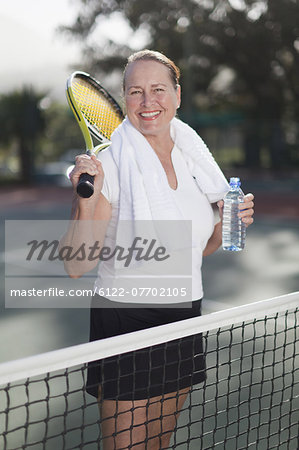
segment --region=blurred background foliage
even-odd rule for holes
[[[261,170],[274,174],[284,168],[287,172],[299,170],[299,2],[295,0],[141,0],[76,0],[80,5],[80,12],[72,26],[60,26],[61,35],[78,41],[82,48],[82,59],[76,68],[86,70],[99,79],[117,98],[121,98],[121,73],[127,57],[134,51],[143,48],[155,49],[164,53],[176,62],[180,68],[183,97],[179,116],[195,128],[204,139],[223,168],[228,170],[232,168],[245,169],[254,173]],[[33,88],[24,87],[21,92],[12,92],[0,98],[0,117],[1,121],[0,142],[0,166],[9,145],[11,170],[18,166],[19,176],[23,182],[29,182],[36,168],[46,162],[58,160],[71,149],[85,148],[77,125],[66,105],[51,102],[45,93],[36,92]],[[132,31],[131,39],[121,43],[117,40],[99,38],[99,30],[102,24],[120,14]]]

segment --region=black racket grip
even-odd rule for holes
[[[84,198],[88,198],[92,196],[94,192],[94,177],[87,173],[82,173],[80,176],[79,181],[77,187],[77,192],[80,197]]]

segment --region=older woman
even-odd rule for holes
[[[109,246],[115,237],[121,220],[192,220],[192,306],[184,305],[185,298],[181,298],[179,306],[168,304],[161,308],[164,299],[157,299],[161,303],[147,308],[119,308],[122,298],[113,299],[108,308],[94,303],[91,312],[91,324],[90,339],[94,340],[160,325],[200,315],[202,293],[201,270],[202,257],[213,253],[221,244],[221,223],[224,195],[228,188],[227,182],[204,144],[192,129],[174,117],[180,105],[181,91],[179,83],[179,70],[171,60],[157,52],[146,50],[130,56],[124,72],[123,88],[127,115],[125,120],[115,132],[109,149],[101,153],[98,158],[79,155],[70,178],[75,189],[81,173],[87,172],[95,176],[94,195],[88,199],[77,198],[73,217],[76,221],[72,231],[65,238],[70,245],[82,240],[83,232],[86,246],[92,246],[96,240]],[[167,448],[180,411],[192,384],[200,383],[206,378],[201,335],[170,343],[167,348],[158,346],[150,351],[140,351],[108,359],[104,365],[90,364],[88,376],[88,391],[99,399],[105,449],[144,448],[158,449]],[[107,260],[100,263],[95,289],[100,294],[106,278],[113,278],[115,271],[115,261]],[[67,269],[70,275],[77,277],[94,267],[95,261],[68,262]],[[247,194],[240,216],[247,226],[253,222],[253,194]],[[218,202],[220,220],[215,226],[211,202]],[[94,302],[102,298],[96,294]],[[123,377],[115,379],[120,372]],[[183,361],[178,360],[183,354]]]

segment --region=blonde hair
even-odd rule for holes
[[[173,61],[161,53],[156,51],[145,49],[146,50],[139,51],[133,54],[128,58],[127,63],[124,69],[123,76],[123,90],[125,90],[125,83],[127,70],[130,64],[137,61],[155,61],[164,65],[168,68],[171,80],[176,90],[179,83],[180,71]]]

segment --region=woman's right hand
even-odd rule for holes
[[[83,200],[93,200],[98,199],[103,186],[104,174],[101,162],[93,155],[91,157],[85,154],[76,156],[75,165],[71,172],[69,177],[72,183],[74,191],[76,192],[77,185],[79,181],[80,175],[83,173],[87,173],[94,176],[94,194],[88,199]]]

